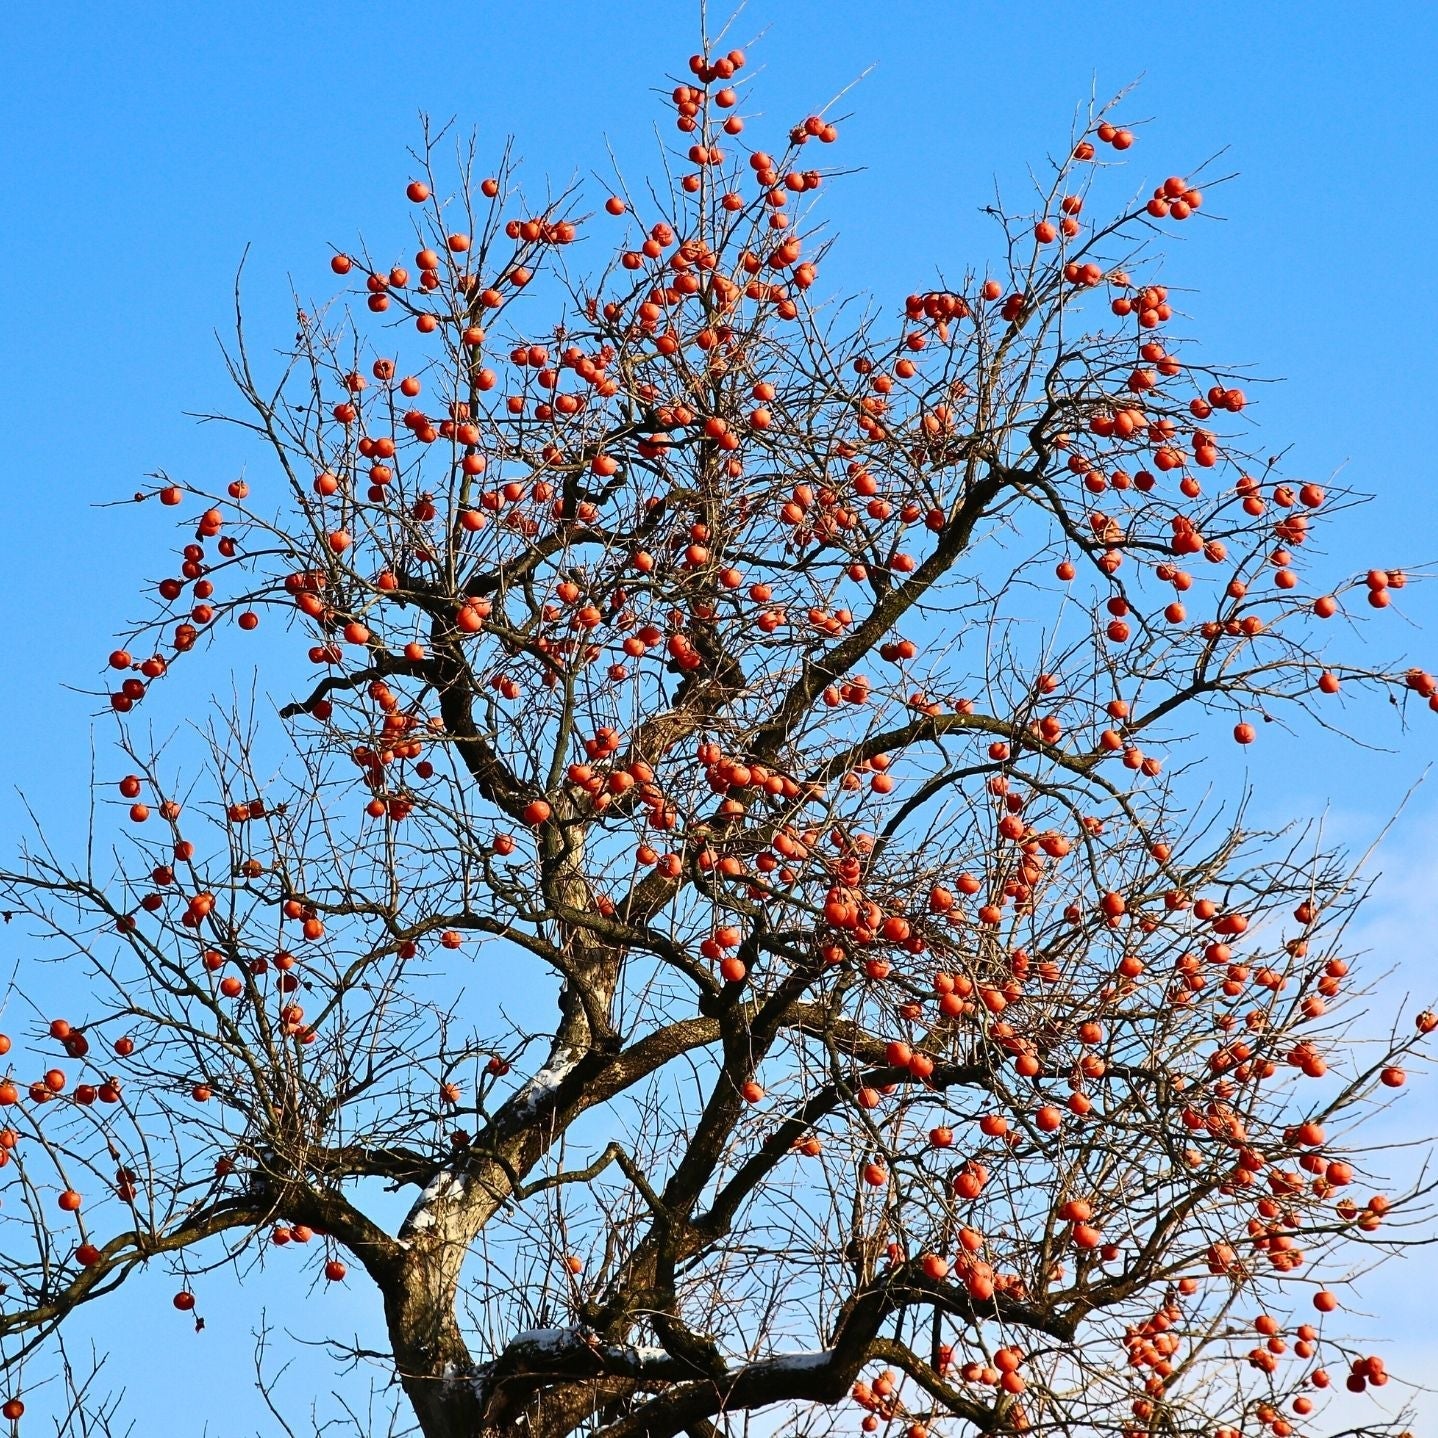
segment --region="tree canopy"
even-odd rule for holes
[[[183,527],[174,570],[110,660],[120,764],[78,861],[34,839],[4,889],[28,927],[88,978],[88,1009],[5,1038],[0,1331],[7,1366],[42,1365],[67,1318],[145,1265],[171,1265],[181,1312],[303,1244],[329,1283],[377,1287],[390,1347],[375,1359],[425,1435],[662,1438],[756,1431],[1168,1435],[1316,1434],[1328,1387],[1384,1385],[1383,1362],[1344,1340],[1338,1287],[1364,1252],[1390,1251],[1423,1215],[1423,1191],[1387,1194],[1363,1177],[1363,1124],[1437,1020],[1427,1011],[1359,1042],[1344,931],[1363,886],[1309,825],[1262,832],[1214,753],[1332,725],[1339,690],[1435,709],[1433,676],[1364,642],[1409,576],[1311,557],[1355,496],[1286,474],[1251,421],[1242,374],[1200,355],[1149,242],[1205,210],[1204,180],[1171,176],[1126,205],[1121,113],[1087,113],[1022,210],[995,212],[995,258],[902,298],[828,295],[817,196],[834,181],[840,122],[821,112],[750,149],[740,51],[696,55],[668,101],[681,138],[655,181],[528,202],[513,170],[428,133],[406,193],[417,236],[413,263],[346,248],[329,261],[348,297],[299,309],[293,345],[261,359],[239,323],[227,356],[264,469],[217,489],[164,477],[134,497]],[[193,724],[208,762],[188,778],[143,728],[172,668],[213,661],[254,630],[282,630],[266,672],[304,680],[282,704],[217,702]]]

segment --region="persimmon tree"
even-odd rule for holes
[[[1198,184],[1172,176],[1125,205],[1131,132],[1107,111],[1086,116],[1030,203],[996,215],[997,261],[868,309],[824,295],[816,214],[838,124],[820,113],[751,150],[739,106],[743,54],[712,50],[672,90],[680,150],[656,185],[526,203],[514,174],[426,137],[409,190],[414,262],[343,250],[329,261],[358,299],[302,308],[292,348],[260,360],[240,329],[227,354],[264,467],[226,487],[164,478],[134,497],[182,526],[177,566],[110,660],[119,746],[95,825],[122,831],[113,868],[32,843],[4,887],[34,946],[87,975],[85,1011],[7,1026],[0,1321],[16,1419],[25,1383],[72,1316],[146,1266],[170,1269],[182,1314],[279,1262],[379,1290],[389,1347],[382,1365],[427,1437],[785,1433],[1289,1435],[1322,1432],[1325,1389],[1382,1387],[1383,1362],[1344,1339],[1348,1276],[1415,1230],[1423,1192],[1381,1192],[1363,1170],[1364,1125],[1435,1018],[1407,1015],[1386,1039],[1354,1033],[1343,929],[1361,895],[1349,864],[1306,829],[1262,833],[1244,819],[1238,765],[1217,766],[1216,805],[1186,773],[1237,739],[1262,764],[1289,733],[1336,725],[1345,694],[1438,708],[1430,674],[1371,656],[1363,636],[1406,582],[1394,568],[1328,569],[1314,549],[1353,497],[1285,474],[1256,437],[1239,375],[1198,355],[1147,247],[1205,205]],[[185,779],[134,721],[165,700],[163,679],[261,628],[313,666],[285,702],[200,721],[208,767]],[[1368,1434],[1397,1432],[1377,1404]]]

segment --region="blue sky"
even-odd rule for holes
[[[305,299],[329,294],[328,252],[364,236],[380,256],[411,250],[401,196],[422,111],[476,131],[482,156],[514,136],[532,189],[596,175],[595,197],[613,175],[607,142],[632,182],[656,157],[659,97],[695,45],[697,3],[368,4],[58,3],[20,7],[9,16],[1,248],[10,282],[0,336],[11,456],[0,494],[6,561],[0,572],[12,682],[0,715],[0,838],[8,847],[21,819],[12,788],[21,786],[63,843],[83,833],[92,702],[63,686],[92,687],[114,631],[139,610],[137,587],[165,564],[150,508],[95,508],[130,493],[150,470],[217,486],[265,458],[238,433],[184,417],[231,404],[212,331],[228,326],[234,273],[247,246],[246,311],[257,346],[283,345],[292,329],[291,282]],[[1350,528],[1356,565],[1434,561],[1431,354],[1438,304],[1426,190],[1438,159],[1437,10],[1428,4],[1210,3],[1113,10],[1022,0],[993,4],[930,0],[754,0],[731,29],[758,71],[751,134],[778,133],[864,74],[843,103],[841,160],[860,171],[832,187],[827,215],[842,239],[835,275],[888,301],[986,258],[994,237],[978,208],[1065,146],[1075,107],[1142,81],[1121,112],[1141,136],[1130,154],[1135,191],[1226,149],[1218,170],[1238,173],[1169,253],[1204,348],[1286,381],[1262,388],[1255,413],[1294,473],[1321,481],[1336,470],[1377,499]],[[1356,843],[1373,835],[1435,752],[1435,727],[1374,730],[1395,754],[1288,751],[1267,802],[1277,814],[1331,805]],[[1420,792],[1386,852],[1397,878],[1379,894],[1374,933],[1432,924],[1438,803]],[[248,1308],[199,1365],[195,1382],[228,1384],[246,1413]],[[1383,645],[1438,664],[1438,606],[1410,589],[1407,616],[1392,620]],[[1382,1279],[1394,1308],[1415,1318],[1438,1266],[1422,1255]]]

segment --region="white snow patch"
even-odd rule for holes
[[[546,1097],[555,1090],[578,1065],[581,1055],[565,1050],[554,1055],[546,1065],[536,1072],[532,1078],[516,1092],[512,1101],[518,1114],[523,1117],[532,1114]]]
[[[434,1177],[426,1187],[417,1203],[423,1205],[432,1204],[446,1197],[458,1198],[464,1193],[465,1177],[443,1168]]]
[[[814,1351],[791,1354],[776,1355],[743,1366],[747,1368],[761,1367],[772,1370],[787,1371],[806,1371],[826,1366],[833,1358],[833,1351]]]
[[[576,1326],[531,1329],[516,1334],[506,1346],[505,1352],[513,1352],[520,1349],[527,1350],[526,1356],[539,1356],[563,1352],[582,1342],[587,1347],[598,1344],[593,1331]],[[670,1355],[663,1347],[620,1344],[614,1345],[594,1346],[594,1351],[611,1359],[637,1364],[662,1363],[670,1361]]]
[[[640,1364],[664,1362],[670,1359],[669,1353],[661,1347],[627,1345],[617,1351],[633,1357]]]
[[[402,1231],[413,1232],[425,1230],[435,1224],[434,1207],[443,1202],[456,1202],[464,1195],[466,1178],[447,1169],[441,1169],[426,1187],[411,1209],[402,1226]]]
[[[562,1349],[574,1341],[578,1334],[578,1328],[568,1327],[540,1328],[522,1331],[511,1340],[509,1347],[520,1345],[543,1352],[554,1352]]]
[[[496,1370],[501,1368],[505,1352],[532,1359],[563,1352],[588,1339],[586,1346],[594,1345],[593,1331],[577,1326],[529,1329],[516,1334],[496,1358],[482,1365],[471,1375],[470,1382],[480,1400],[485,1402]],[[757,1368],[783,1372],[805,1372],[823,1369],[833,1361],[832,1349],[778,1355],[739,1364],[728,1371],[728,1378],[734,1379]],[[626,1344],[597,1346],[593,1350],[611,1362],[629,1363],[639,1377],[648,1366],[673,1365],[672,1355],[662,1347]]]

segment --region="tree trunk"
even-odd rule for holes
[[[481,1431],[481,1406],[473,1381],[474,1363],[456,1318],[456,1300],[465,1247],[450,1242],[441,1225],[411,1237],[409,1259],[396,1283],[385,1294],[385,1312],[398,1375],[425,1438],[477,1438]]]

